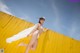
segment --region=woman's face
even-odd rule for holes
[[[44,22],[44,20],[40,20],[40,23],[43,24]]]

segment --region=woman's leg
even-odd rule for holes
[[[38,40],[37,39],[33,45],[32,45],[31,49],[34,50],[35,50],[38,44]]]
[[[31,41],[28,45],[26,51],[26,53],[28,53],[31,48],[33,45],[35,40],[31,40]]]
[[[26,44],[22,42],[23,43],[21,43],[17,46],[26,46],[26,48],[28,44]]]
[[[32,39],[28,45],[26,51],[26,53],[28,53],[31,48],[35,42],[35,38],[32,38]]]
[[[38,33],[33,33],[32,38],[30,42],[27,47],[26,52],[27,53],[28,53],[31,48],[34,47],[35,48],[37,44],[37,41],[36,43]],[[35,45],[34,46],[34,44],[35,44]]]

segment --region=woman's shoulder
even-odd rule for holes
[[[40,25],[40,23],[36,23],[35,25]]]
[[[39,23],[35,24],[38,26],[41,26],[41,24]]]

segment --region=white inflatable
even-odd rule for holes
[[[22,31],[16,34],[11,37],[7,38],[6,41],[7,43],[11,43],[12,42],[26,37],[36,28],[38,24],[35,24],[35,25]]]

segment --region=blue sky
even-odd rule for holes
[[[80,0],[0,0],[0,11],[2,11],[15,16],[30,22],[37,23],[38,22],[38,18],[44,16],[46,20],[44,24],[44,27],[48,28],[54,31],[61,33],[65,35],[73,38],[77,40],[80,40]]]

